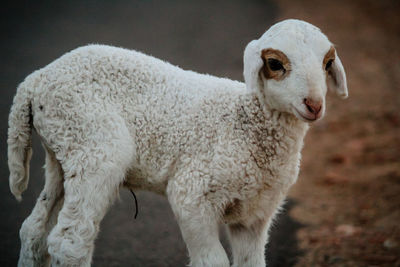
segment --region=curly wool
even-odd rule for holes
[[[134,147],[134,151],[126,152],[130,161],[130,176],[138,176],[138,179],[128,177],[125,183],[137,187],[164,192],[168,179],[173,175],[172,164],[177,169],[185,169],[185,162],[190,163],[197,157],[205,158],[200,163],[209,166],[199,166],[203,173],[226,182],[232,176],[236,180],[244,175],[234,172],[235,166],[246,166],[250,169],[268,169],[273,175],[269,179],[282,176],[292,180],[296,175],[302,139],[307,126],[295,119],[290,115],[272,111],[267,114],[263,113],[257,98],[254,94],[248,92],[243,83],[185,71],[162,61],[134,51],[101,45],[90,45],[72,51],[31,76],[20,87],[32,88],[32,96],[33,125],[45,144],[53,151],[63,167],[66,178],[82,176],[83,171],[95,171],[101,163],[111,161],[120,164],[114,157],[110,157],[99,145],[105,140],[114,141],[113,131],[99,131],[98,127],[113,129],[115,125],[124,125],[129,130],[125,137]],[[286,162],[289,155],[296,155],[291,161],[289,174],[275,175],[284,171],[280,166]],[[252,174],[250,179],[257,177],[261,180],[266,173],[262,170],[259,175]],[[88,153],[96,155],[91,163],[91,158],[85,158]],[[280,183],[287,182],[281,178]],[[286,181],[290,184],[294,181]]]

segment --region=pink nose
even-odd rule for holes
[[[304,104],[305,104],[309,112],[310,112],[316,115],[317,117],[320,112],[322,108],[322,100],[317,101],[307,98],[304,99]]]

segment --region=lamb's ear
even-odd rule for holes
[[[260,82],[259,72],[263,65],[263,62],[261,58],[260,50],[258,46],[258,40],[252,40],[246,47],[244,53],[244,79],[248,90],[254,91],[258,90],[261,80]]]
[[[345,71],[340,59],[335,50],[335,59],[332,63],[331,67],[328,69],[328,73],[327,82],[328,89],[333,91],[339,96],[344,99],[348,97],[348,92],[346,76]]]

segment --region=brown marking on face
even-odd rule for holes
[[[332,45],[331,47],[327,53],[326,54],[323,60],[323,64],[322,65],[323,69],[325,69],[327,64],[330,60],[335,60],[335,49]]]
[[[330,65],[327,69],[327,65],[329,61],[332,61],[331,65],[332,63],[333,65],[336,56],[335,51],[335,49],[332,45],[331,47],[327,53],[326,54],[324,58],[322,68],[327,72],[326,79],[327,84],[329,84],[328,80],[331,79],[333,79],[334,84],[337,84],[336,76],[334,72],[332,67]]]
[[[262,50],[261,57],[264,63],[262,70],[264,75],[266,79],[273,79],[279,81],[283,79],[287,76],[288,76],[291,70],[291,64],[289,60],[285,54],[282,51],[270,48]],[[283,66],[283,70],[272,70],[269,63],[269,59],[277,60]]]

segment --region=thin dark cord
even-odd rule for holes
[[[135,206],[136,210],[134,218],[136,219],[136,218],[138,214],[138,204],[136,196],[132,190],[130,188],[130,191],[132,194],[135,200]]]

